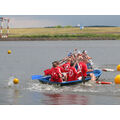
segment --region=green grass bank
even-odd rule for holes
[[[19,40],[17,39],[22,40],[120,40],[120,27],[85,27],[84,29],[80,30],[80,28],[77,28],[74,27],[70,28],[14,28],[10,29],[9,37],[6,39],[11,40]]]

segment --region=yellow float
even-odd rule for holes
[[[117,67],[117,71],[120,71],[120,63]]]
[[[18,78],[14,78],[13,81],[14,84],[18,84],[19,83],[19,79]]]
[[[11,50],[8,50],[8,54],[11,54]]]
[[[116,76],[114,80],[115,84],[120,84],[120,74]]]

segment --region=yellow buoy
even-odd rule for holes
[[[117,67],[117,71],[120,71],[120,63]]]
[[[114,80],[115,84],[120,84],[120,74],[116,76]]]
[[[18,84],[19,83],[19,79],[18,78],[14,78],[13,81],[14,84]]]
[[[11,54],[11,50],[8,50],[8,54]]]

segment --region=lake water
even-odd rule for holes
[[[106,85],[87,83],[84,85],[79,84],[77,85],[60,87],[56,86],[42,84],[35,80],[31,80],[31,76],[34,75],[43,74],[43,70],[51,67],[51,62],[55,60],[59,60],[67,55],[69,51],[73,50],[74,48],[78,48],[82,51],[83,49],[87,50],[89,55],[93,58],[94,66],[99,69],[106,68],[116,69],[116,67],[120,62],[120,56],[119,52],[120,46],[120,40],[113,41],[115,40],[99,40],[95,41],[16,41],[18,42],[13,41],[9,42],[5,41],[0,42],[0,104],[3,105],[35,105],[33,104],[40,105],[116,105],[120,105],[120,85],[114,85],[114,78],[118,74],[120,74],[120,72],[114,71],[116,72],[105,72],[101,75],[100,80],[108,81],[113,83],[112,85]],[[9,80],[10,82],[11,77],[17,77],[20,81],[18,85],[8,86]],[[9,49],[12,51],[12,54],[6,54]]]

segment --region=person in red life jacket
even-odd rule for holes
[[[89,76],[90,76],[92,81],[95,81],[96,79],[95,75],[93,74],[95,73],[90,73],[86,75]],[[85,59],[83,59],[83,61],[86,65],[87,67],[87,60]],[[92,69],[88,69],[87,73],[88,72],[92,72],[94,70]]]
[[[58,69],[60,69],[61,73],[65,71],[64,70],[62,66],[60,66],[60,62],[59,61],[55,61],[57,65]]]
[[[80,61],[78,65],[78,71],[80,71],[80,75],[84,77],[88,76],[87,75],[87,70],[88,72],[87,65],[85,63],[85,61],[84,63],[82,58],[80,58]]]
[[[68,58],[66,62],[66,63],[61,66],[64,70],[64,72],[68,72],[70,67],[71,58]]]
[[[66,57],[64,58],[59,61],[53,61],[56,62],[58,65],[59,69],[60,67],[61,72],[64,72],[64,69],[61,67],[59,65],[63,63],[66,59]],[[44,75],[46,76],[47,75],[51,75],[51,69],[47,69],[45,70],[44,71]]]
[[[56,61],[58,69],[61,71],[62,75],[63,81],[67,81],[67,75],[64,70],[62,66],[60,66],[60,62],[58,61]]]
[[[76,62],[71,62],[70,65],[69,72],[68,70],[67,77],[67,81],[73,81],[77,80],[77,79],[79,72],[77,72],[75,68]]]
[[[58,68],[58,65],[56,61],[52,63],[53,67],[51,69],[51,80],[49,81],[54,82],[63,82],[61,70]]]
[[[92,77],[91,78],[91,80],[95,81],[96,79],[93,73],[87,74],[87,72],[89,72],[94,71],[92,69],[88,69],[86,64],[87,62],[87,60],[82,58],[82,56],[79,57],[78,71],[79,71],[81,72],[77,75],[79,76],[77,77],[82,76],[83,83],[85,83],[85,78],[88,76]]]

